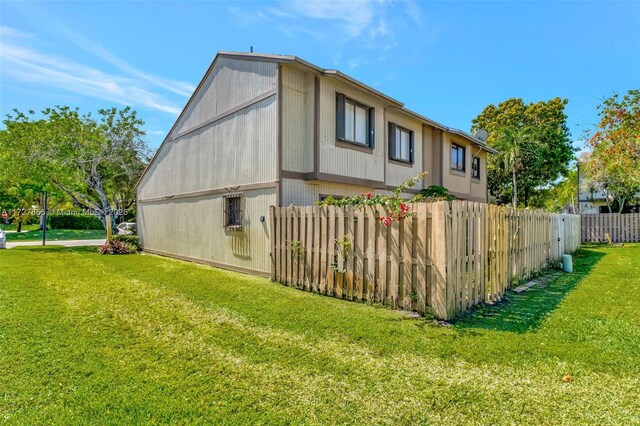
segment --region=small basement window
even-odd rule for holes
[[[224,197],[224,227],[233,230],[240,230],[242,227],[242,211],[241,207],[242,195],[238,194],[233,195],[228,195]]]

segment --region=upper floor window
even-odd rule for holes
[[[342,94],[337,94],[336,117],[336,123],[337,139],[374,148],[374,129],[375,121],[374,108],[369,107],[346,97]]]
[[[461,146],[456,144],[451,144],[451,169],[457,171],[461,172],[465,172],[465,148]]]
[[[478,157],[473,157],[472,160],[472,178],[479,179],[480,179],[480,158]]]
[[[414,163],[414,132],[401,127],[393,123],[389,123],[389,158],[395,160],[411,163]]]

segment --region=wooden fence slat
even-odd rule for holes
[[[378,272],[376,275],[376,296],[375,300],[380,303],[384,304],[387,299],[387,280],[388,275],[387,268],[387,250],[389,239],[388,228],[382,224],[379,219],[387,214],[386,209],[381,206],[376,206],[377,217],[376,221],[377,233],[377,248]]]
[[[337,225],[336,230],[336,240],[340,245],[336,244],[337,256],[337,268],[344,271],[346,267],[344,259],[344,249],[343,244],[345,236],[345,215],[343,209],[335,209]],[[342,298],[344,294],[344,280],[345,276],[344,272],[340,272],[335,275],[336,281],[335,293],[336,297]]]
[[[319,264],[319,282],[320,292],[324,294],[332,294],[328,288],[328,278],[332,277],[331,267],[333,248],[335,246],[335,242],[329,233],[329,228],[331,217],[331,212],[335,211],[335,207],[330,206],[320,208],[320,241]]]
[[[373,302],[375,298],[374,291],[375,286],[376,242],[376,224],[375,213],[372,207],[368,206],[364,208],[366,223],[366,237],[365,239],[366,243],[365,286],[366,296],[369,303]]]
[[[412,259],[413,237],[413,216],[408,213],[401,222],[401,243],[402,245],[400,250],[402,262],[402,270],[401,274],[402,280],[401,299],[402,307],[406,310],[412,310],[412,304],[413,295],[412,284],[412,272],[413,266]]]
[[[319,283],[320,267],[320,260],[319,262],[320,254],[320,206],[312,206],[313,226],[313,239],[312,246],[311,269],[311,274],[312,288],[316,291],[321,291]]]
[[[312,270],[313,248],[313,235],[314,237],[313,228],[313,206],[306,206],[304,209],[304,220],[306,232],[305,241],[305,270],[304,277],[305,289],[311,291],[317,291],[317,290],[312,279]]]
[[[363,287],[364,269],[365,243],[366,244],[364,232],[365,228],[365,218],[363,208],[361,208],[355,211],[354,216],[356,221],[355,226],[354,249],[354,277],[355,295],[356,299],[360,301],[363,300],[363,295],[364,291]]]
[[[355,233],[354,212],[353,207],[349,206],[345,208],[345,236],[348,243],[346,250],[347,255],[345,268],[346,270],[346,297],[349,301],[354,299],[354,259],[355,239],[354,241]]]
[[[400,258],[400,224],[397,220],[393,220],[389,229],[390,231],[390,252],[391,256],[389,285],[388,290],[388,299],[394,309],[398,307],[399,300],[400,278],[399,268]]]
[[[428,220],[427,213],[427,205],[424,203],[417,203],[414,208],[415,210],[415,227],[416,231],[415,240],[415,256],[417,261],[416,268],[416,304],[415,308],[417,312],[424,313],[427,306],[427,267],[426,265],[429,254],[427,246],[427,224]]]

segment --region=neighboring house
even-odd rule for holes
[[[583,152],[580,157],[578,167],[579,210],[580,214],[594,214],[609,213],[609,208],[607,204],[608,192],[599,184],[594,184],[588,181],[583,172],[583,168],[581,163],[587,162],[591,154],[590,152]],[[623,212],[640,212],[640,193],[638,193],[635,200],[628,200],[625,204]],[[612,212],[617,213],[617,209]]]
[[[494,151],[483,142],[464,132],[452,129],[404,108],[402,103],[338,71],[323,69],[292,56],[219,52],[137,185],[138,231],[145,250],[246,272],[269,275],[269,206],[311,205],[326,196],[346,196],[369,192],[386,192],[423,171],[430,172],[412,192],[431,185],[442,185],[459,198],[487,202],[486,155]]]

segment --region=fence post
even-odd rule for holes
[[[270,256],[271,266],[272,273],[271,276],[272,281],[276,281],[276,232],[275,215],[275,211],[276,207],[272,205],[269,208],[269,225],[270,223],[269,231],[269,236],[271,244]]]
[[[433,313],[436,318],[447,320],[451,318],[455,315],[455,303],[454,292],[448,291],[447,268],[446,270],[448,251],[448,247],[447,240],[449,236],[446,229],[446,224],[449,213],[449,203],[445,201],[438,202],[433,205],[432,230],[433,230],[432,247],[431,251],[432,255],[432,264],[434,280],[432,287],[432,298],[431,296]]]

